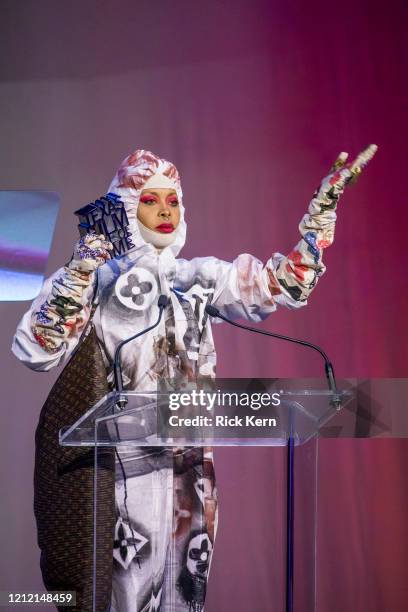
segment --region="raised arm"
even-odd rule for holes
[[[12,351],[19,360],[32,369],[42,371],[46,371],[66,361],[77,344],[82,331],[89,317],[96,282],[97,268],[110,258],[111,243],[105,240],[103,236],[88,234],[76,243],[71,261],[46,280],[39,295],[34,301],[19,323],[12,344]]]
[[[348,153],[341,153],[332,167],[329,175],[325,177],[314,194],[307,211],[299,225],[301,240],[287,256],[275,252],[265,264],[250,254],[240,254],[232,264],[218,260],[216,272],[216,283],[213,304],[231,318],[244,318],[254,321],[263,320],[281,304],[289,308],[297,308],[306,304],[309,295],[326,269],[323,260],[323,250],[332,244],[334,236],[337,203],[347,184],[356,180],[362,169],[374,155],[377,149],[376,145],[370,145],[350,164],[346,164]]]

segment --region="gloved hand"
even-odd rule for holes
[[[100,266],[104,264],[107,260],[111,258],[109,251],[113,250],[113,246],[112,243],[106,240],[103,234],[98,235],[94,233],[88,233],[80,238],[75,245],[72,258],[68,266],[69,268],[83,272],[93,272]]]
[[[332,166],[330,174],[325,177],[316,191],[309,205],[308,212],[303,218],[299,226],[300,233],[309,245],[309,251],[317,255],[316,249],[323,249],[332,244],[334,236],[334,226],[336,218],[335,212],[339,198],[347,185],[355,182],[365,166],[374,156],[378,148],[376,144],[369,146],[358,155],[352,163],[346,164],[348,153],[341,152]]]
[[[347,184],[355,183],[362,170],[374,156],[378,148],[376,144],[371,144],[358,155],[352,163],[345,164],[348,158],[348,152],[341,152],[332,166],[330,174],[323,179],[320,186],[315,195],[316,198],[322,200],[321,204],[334,208],[340,195]]]
[[[334,237],[337,203],[347,184],[355,182],[363,169],[376,153],[378,146],[370,145],[358,155],[352,163],[346,164],[348,153],[341,152],[332,167],[330,174],[323,179],[309,204],[308,211],[303,217],[299,225],[299,229],[302,239],[289,254],[274,265],[270,264],[271,275],[278,281],[278,290],[283,290],[292,298],[299,302],[304,302],[307,298],[326,268],[322,260],[323,250],[332,244]],[[270,281],[271,291],[276,289],[274,282]]]

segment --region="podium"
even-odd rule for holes
[[[283,494],[286,518],[285,575],[284,593],[285,604],[283,611],[315,610],[316,558],[316,505],[318,450],[318,440],[321,431],[340,415],[343,421],[347,421],[347,408],[355,397],[355,387],[350,382],[334,396],[322,383],[319,388],[315,385],[306,387],[299,381],[273,381],[273,389],[279,397],[279,404],[274,406],[232,406],[214,405],[210,418],[208,406],[181,406],[169,408],[171,392],[110,392],[72,425],[61,429],[59,439],[61,446],[88,447],[93,454],[94,465],[93,512],[93,611],[106,610],[98,600],[98,519],[100,520],[99,488],[104,454],[113,448],[130,451],[144,448],[149,453],[157,447],[171,449],[228,446],[278,446],[286,448],[286,485]],[[167,593],[167,600],[176,602],[172,608],[177,611],[176,574],[169,579],[171,593]],[[255,397],[253,383],[248,397]],[[261,386],[264,392],[269,388],[264,380]]]

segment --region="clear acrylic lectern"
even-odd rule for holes
[[[235,446],[279,446],[287,448],[286,482],[282,495],[286,516],[285,549],[281,557],[285,565],[281,575],[285,576],[282,601],[287,612],[315,610],[316,556],[316,539],[317,443],[319,431],[346,407],[353,398],[352,386],[342,390],[334,397],[332,392],[324,388],[303,388],[286,380],[285,388],[279,389],[279,404],[272,407],[237,407],[214,405],[211,413],[203,406],[169,408],[169,392],[112,392],[102,399],[76,422],[60,431],[60,445],[93,448],[94,458],[94,505],[93,610],[99,612],[97,580],[98,572],[97,528],[99,507],[98,498],[101,452],[108,447],[128,448]],[[170,581],[172,591],[165,600],[175,601],[172,609],[177,610],[176,575]]]

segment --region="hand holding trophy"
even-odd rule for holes
[[[105,235],[92,232],[81,237],[75,245],[72,259],[68,265],[69,269],[74,269],[83,272],[92,272],[112,257],[110,251],[114,250],[111,242],[105,239]]]

